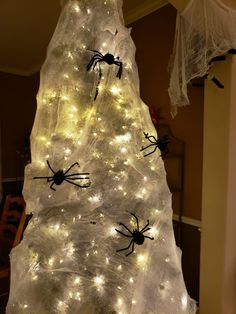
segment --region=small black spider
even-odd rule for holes
[[[168,145],[170,142],[170,141],[167,136],[164,136],[158,139],[157,139],[153,136],[149,136],[149,134],[144,132],[145,138],[148,139],[151,144],[145,147],[142,147],[140,151],[143,151],[150,147],[154,146],[155,147],[154,150],[144,155],[144,157],[153,154],[156,150],[158,147],[161,152],[161,156],[162,156],[166,155],[169,151],[168,149]]]
[[[47,182],[52,182],[50,186],[51,189],[55,191],[57,190],[54,188],[53,187],[54,184],[59,185],[63,183],[65,181],[69,183],[77,186],[82,188],[86,188],[90,186],[90,181],[89,183],[84,185],[80,185],[71,181],[76,180],[90,179],[88,178],[90,177],[86,177],[90,174],[88,173],[81,173],[67,174],[73,167],[77,165],[79,167],[80,167],[78,162],[76,162],[71,166],[64,172],[63,170],[59,170],[56,172],[54,171],[50,165],[48,159],[47,162],[49,169],[53,172],[53,176],[34,177],[34,179],[47,179]],[[81,176],[87,176],[85,177],[79,177]]]
[[[126,237],[132,238],[132,239],[129,244],[128,247],[121,249],[120,249],[115,252],[119,252],[124,250],[128,250],[132,244],[131,252],[125,255],[128,256],[133,253],[134,249],[134,244],[142,245],[144,242],[145,238],[150,238],[148,239],[154,240],[154,238],[152,237],[147,236],[143,235],[145,232],[151,229],[149,226],[149,220],[147,220],[147,224],[140,230],[139,229],[139,221],[137,217],[134,213],[129,213],[134,217],[135,217],[137,225],[137,229],[134,229],[133,232],[129,230],[129,228],[122,223],[119,223],[119,225],[121,225],[132,235],[127,235],[121,231],[117,229],[115,229],[116,231]]]
[[[119,60],[119,57],[114,57],[112,54],[108,53],[104,55],[98,51],[96,50],[90,50],[95,53],[94,55],[87,66],[87,71],[89,71],[93,66],[93,70],[94,70],[97,64],[103,62],[107,63],[109,65],[115,64],[116,65],[120,68],[119,69],[116,76],[120,79],[121,79],[123,67],[123,65],[121,61],[117,61]],[[97,85],[96,92],[94,99],[95,101],[96,99],[98,94],[100,82],[101,82],[102,74],[100,67],[99,65],[99,80]]]

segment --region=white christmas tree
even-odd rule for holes
[[[128,29],[124,26],[121,0],[70,0],[64,8],[48,50],[47,58],[42,68],[37,112],[31,137],[32,163],[26,167],[24,194],[28,212],[33,212],[33,217],[25,232],[23,242],[11,252],[11,287],[7,313],[51,314],[56,313],[121,314],[164,314],[195,313],[195,304],[187,295],[181,268],[180,253],[175,244],[172,225],[171,195],[166,182],[166,174],[158,146],[163,150],[166,144],[158,141],[147,107],[140,99],[138,74],[134,58],[135,48]]]

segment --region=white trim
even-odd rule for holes
[[[0,65],[0,72],[12,74],[22,76],[29,77],[38,72],[39,72],[42,65],[43,64],[38,64],[28,69],[23,69],[11,67],[6,66],[2,65]]]
[[[191,218],[183,216],[181,218],[181,222],[185,224],[191,225],[196,227],[201,228],[201,222],[202,221]],[[177,214],[173,214],[173,220],[178,221],[179,221],[179,216]]]
[[[24,177],[20,177],[16,178],[4,178],[2,179],[2,183],[14,182],[23,181],[24,179]]]
[[[142,4],[135,7],[131,10],[127,12],[124,12],[124,17],[126,25],[131,23],[153,12],[167,4],[168,4],[168,1],[166,0],[144,0]]]

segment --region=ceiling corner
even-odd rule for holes
[[[133,7],[133,8],[124,12],[124,17],[126,25],[130,24],[143,17],[153,12],[167,4],[168,4],[168,1],[166,0],[145,0],[147,1],[142,1],[142,3]]]

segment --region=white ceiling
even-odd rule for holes
[[[0,71],[22,75],[30,75],[39,70],[42,63],[45,58],[46,49],[55,28],[61,9],[60,0],[0,0]],[[167,0],[124,0],[124,15],[127,24],[132,22],[154,11],[167,3]]]

